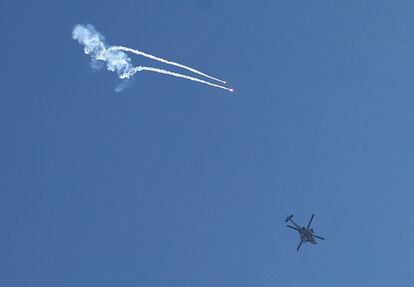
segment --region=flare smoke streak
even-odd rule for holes
[[[107,49],[110,51],[122,51],[129,52],[154,60],[167,64],[182,68],[210,79],[220,82],[224,84],[227,83],[224,81],[209,75],[190,67],[171,61],[143,52],[138,50],[126,47],[120,46],[114,46]]]

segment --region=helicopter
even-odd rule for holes
[[[286,217],[285,221],[286,223],[290,221],[294,226],[288,225],[286,225],[286,226],[295,230],[299,232],[300,238],[300,242],[297,248],[298,252],[300,248],[302,244],[302,243],[306,243],[317,244],[315,237],[322,240],[326,240],[323,237],[315,235],[313,229],[309,228],[314,217],[314,214],[312,214],[311,218],[306,228],[305,227],[301,227],[292,220],[293,216],[294,215],[290,215]]]

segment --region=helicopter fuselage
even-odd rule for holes
[[[312,230],[309,230],[304,227],[302,227],[298,229],[298,231],[300,235],[302,241],[312,243],[312,244],[316,244],[316,241],[313,235],[313,234]]]

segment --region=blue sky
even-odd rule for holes
[[[156,287],[279,286],[411,286],[413,281],[414,250],[412,246],[414,165],[413,143],[414,26],[412,1],[341,1],[258,1],[234,0],[130,1],[1,1],[2,61],[0,99],[0,286],[134,286]],[[119,81],[113,72],[91,70],[90,59],[70,35],[75,24],[92,24],[105,35],[108,43],[135,48],[189,65],[226,80],[236,90],[233,94],[196,83],[151,73],[137,73],[131,86],[120,93],[113,92]],[[302,225],[315,213],[314,230],[328,239],[315,246],[304,246],[296,253],[299,237],[284,225],[284,217],[291,212]],[[131,61],[136,65],[152,63],[132,54]]]

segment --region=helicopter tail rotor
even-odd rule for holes
[[[285,222],[287,222],[292,219],[290,218],[293,218],[293,215],[290,215],[286,217]]]

